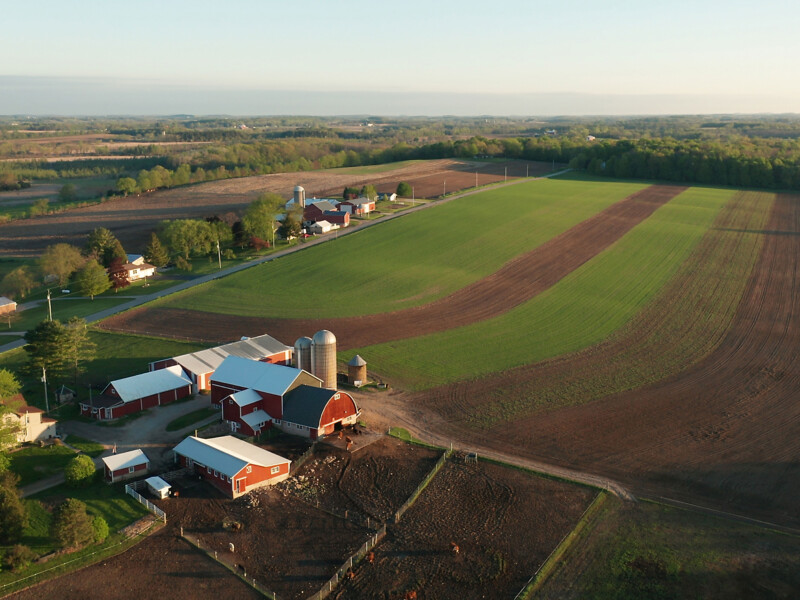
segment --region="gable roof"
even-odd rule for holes
[[[119,398],[124,402],[129,402],[144,397],[168,391],[187,385],[192,384],[185,376],[180,366],[175,365],[160,370],[144,373],[130,377],[113,381],[108,385],[113,385]]]
[[[12,305],[16,306],[17,304],[16,302],[4,296],[0,296],[0,306]]]
[[[228,356],[217,369],[210,379],[213,381],[232,384],[238,386],[272,394],[278,396],[283,396],[304,370],[292,367],[262,362],[234,356]]]
[[[212,348],[174,357],[175,361],[190,372],[196,374],[210,373],[218,368],[227,356],[236,356],[256,360],[293,349],[265,333],[264,335],[249,338]]]
[[[317,388],[305,385],[301,385],[288,393],[284,399],[284,408],[282,420],[312,428],[318,428],[324,409],[333,396],[340,392],[325,388]]]
[[[291,464],[290,460],[232,436],[224,436],[216,438],[204,439],[191,436],[182,441],[174,448],[174,452],[221,473],[229,477],[233,477],[249,464],[265,467],[269,467],[284,464]]]
[[[101,458],[103,462],[111,472],[149,462],[148,458],[141,449],[136,449],[130,451]]]
[[[316,200],[308,201],[307,199],[306,208],[313,206],[321,211],[336,210],[336,206],[328,200]]]
[[[249,388],[230,395],[229,398],[233,399],[238,406],[243,407],[258,402],[263,398],[255,391]]]
[[[260,428],[262,424],[270,422],[272,419],[270,415],[263,410],[259,409],[259,410],[244,415],[240,418],[252,429],[255,430]]]

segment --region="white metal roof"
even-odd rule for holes
[[[243,407],[257,402],[261,400],[261,397],[255,390],[249,389],[241,391],[230,395],[230,396],[238,406]]]
[[[303,371],[297,368],[251,360],[235,356],[227,356],[211,378],[212,381],[232,384],[238,386],[272,394],[282,396],[294,382]]]
[[[192,373],[197,374],[209,373],[217,369],[226,357],[231,355],[257,360],[286,351],[293,351],[292,347],[287,346],[269,335],[266,334],[180,356],[173,358],[177,363]]]
[[[145,482],[153,489],[157,491],[166,490],[170,489],[171,485],[167,482],[161,478],[157,476],[146,478]]]
[[[232,436],[224,436],[216,438],[204,439],[190,436],[178,444],[174,449],[176,453],[191,459],[195,462],[219,472],[229,477],[233,477],[249,464],[266,467],[276,466],[282,464],[290,464],[290,460],[239,439]]]
[[[16,302],[4,296],[0,296],[0,306],[3,306],[12,304],[16,305]]]
[[[117,392],[118,397],[126,403],[144,397],[172,390],[191,383],[185,376],[181,367],[177,365],[173,365],[166,368],[117,380],[111,382]]]
[[[242,420],[255,431],[256,429],[260,429],[264,423],[271,421],[270,415],[263,410],[258,410],[242,416]]]
[[[137,449],[119,454],[115,454],[107,457],[103,457],[102,460],[108,469],[113,472],[118,470],[128,468],[145,463],[149,463],[149,460],[141,449]]]

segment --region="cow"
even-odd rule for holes
[[[454,542],[450,542],[450,549],[453,553],[458,554],[460,551],[460,549],[458,545]]]
[[[366,557],[367,561],[371,564],[375,563],[374,562],[375,557],[374,552],[369,552]]]

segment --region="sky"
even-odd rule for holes
[[[120,2],[115,0],[19,0],[3,3],[0,43],[0,114],[110,115],[115,114],[224,114],[257,115],[297,114],[456,115],[564,115],[800,112],[800,80],[795,73],[800,53],[800,3],[795,0],[682,0],[664,1],[506,0],[500,3],[444,0],[389,2],[358,0],[190,0]]]

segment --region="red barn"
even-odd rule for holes
[[[337,211],[336,206],[332,203],[326,200],[320,200],[307,204],[305,208],[304,207],[303,218],[304,222],[309,223],[324,219],[324,213],[327,211]]]
[[[180,366],[171,366],[164,369],[113,381],[104,389],[101,395],[80,403],[81,415],[103,420],[116,419],[129,414],[171,402],[192,395],[192,383],[185,375]]]
[[[203,439],[191,436],[179,443],[174,450],[176,462],[192,470],[225,494],[235,498],[249,491],[285,480],[289,475],[291,461],[264,449],[231,436]]]
[[[252,437],[274,426],[290,433],[316,439],[343,427],[356,422],[359,411],[352,397],[344,392],[322,388],[322,381],[304,370],[243,359],[236,357],[227,357],[212,378],[212,403],[221,405],[223,419],[229,422],[232,430]]]
[[[150,462],[148,458],[141,449],[136,449],[131,451],[102,458],[104,465],[104,477],[108,483],[113,483],[129,479],[140,477],[148,473],[150,466]]]
[[[323,219],[334,225],[338,225],[340,227],[348,227],[350,223],[350,216],[348,212],[344,211],[337,211],[324,211],[322,219]]]
[[[244,339],[239,341],[171,358],[164,359],[150,363],[149,370],[153,371],[176,365],[181,366],[192,381],[195,393],[200,390],[210,390],[210,377],[227,356],[236,356],[270,363],[288,365],[292,362],[293,348],[282,343],[268,335],[264,335]]]

